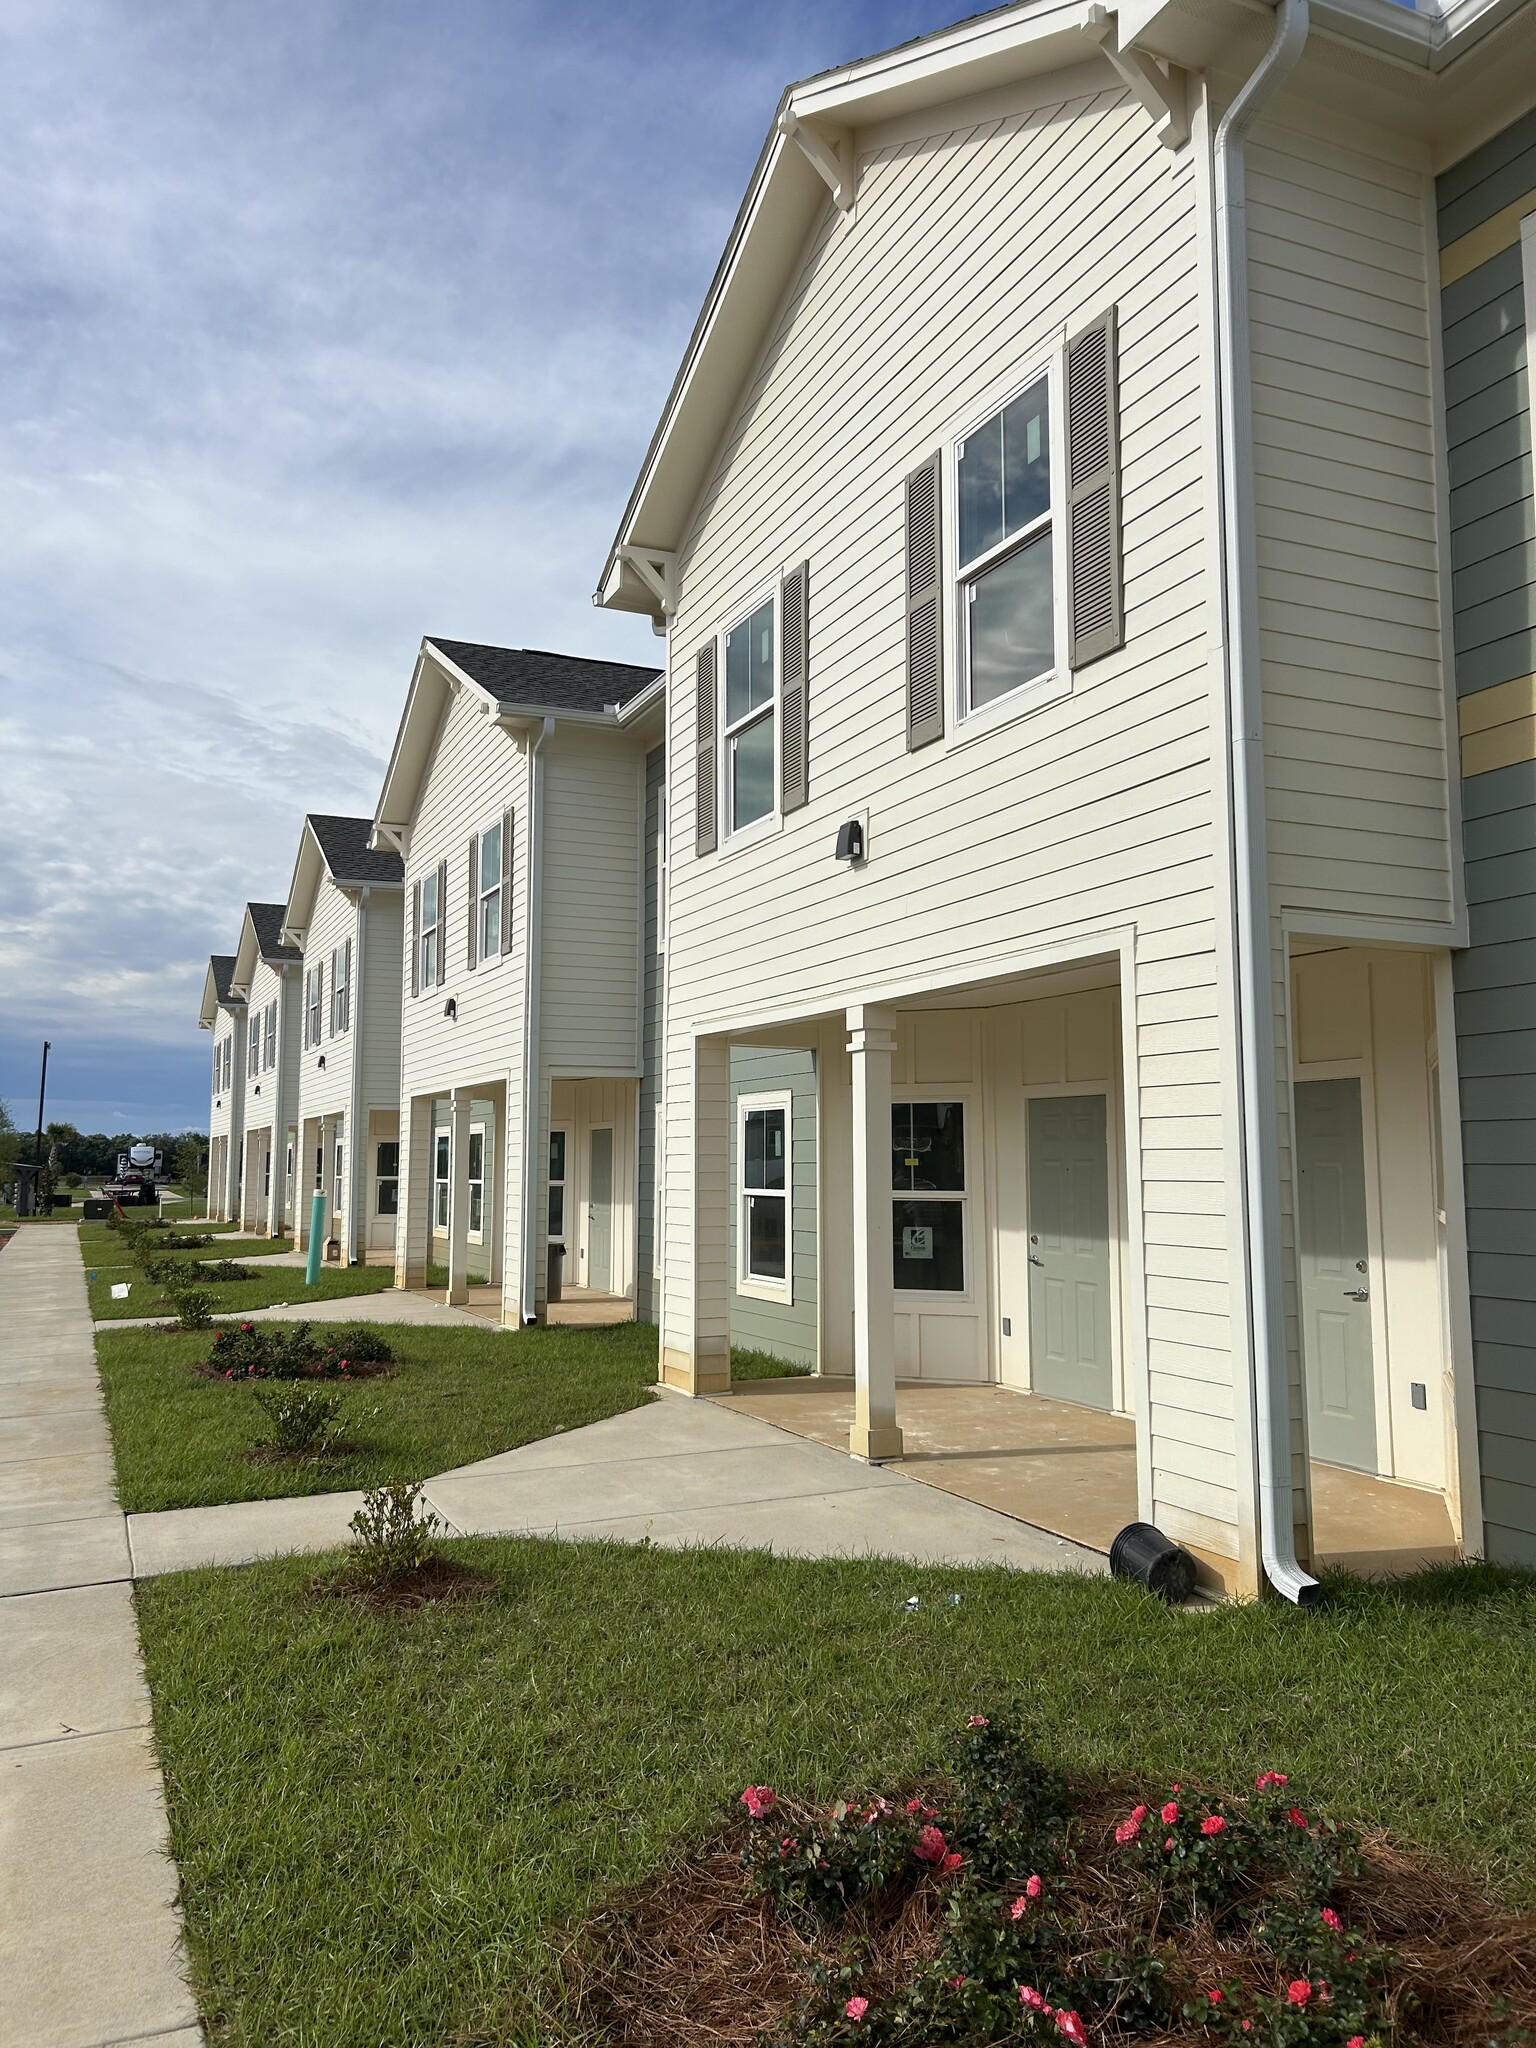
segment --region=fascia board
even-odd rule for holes
[[[941,33],[792,88],[789,105],[800,120],[846,128],[869,126],[954,99],[989,91],[1082,60],[1086,53],[1081,0],[1056,0],[1024,11],[979,16]]]
[[[311,920],[321,874],[325,867],[323,853],[311,823],[306,819],[285,904],[284,917],[280,935],[289,943],[303,946],[303,933]]]
[[[664,704],[666,691],[666,673],[664,668],[657,678],[618,710],[618,723],[622,726],[628,726],[640,722],[654,709]]]
[[[400,829],[409,828],[419,796],[431,742],[440,714],[448,680],[441,667],[441,656],[423,639],[374,816],[375,827],[382,823]]]
[[[244,918],[230,983],[232,992],[238,995],[243,1002],[248,999],[250,988],[259,960],[258,942],[253,922],[247,909]]]

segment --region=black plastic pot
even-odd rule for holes
[[[1109,1558],[1112,1575],[1136,1581],[1172,1605],[1191,1599],[1196,1587],[1196,1566],[1193,1557],[1151,1524],[1136,1521],[1119,1531],[1112,1544]]]

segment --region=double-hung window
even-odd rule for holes
[[[450,1180],[451,1174],[451,1133],[440,1129],[435,1135],[434,1182],[434,1228],[436,1232],[447,1232],[449,1225]]]
[[[739,1284],[753,1291],[763,1290],[787,1298],[792,1288],[789,1227],[790,1177],[790,1097],[778,1095],[762,1097],[741,1096],[738,1106],[738,1155],[740,1162],[740,1208],[738,1216]]]
[[[350,965],[351,947],[349,939],[333,950],[331,957],[331,1035],[339,1035],[348,1029],[350,1010]]]
[[[468,1150],[468,1233],[477,1243],[483,1235],[484,1193],[485,1133],[483,1127],[471,1127]]]
[[[420,923],[419,938],[420,960],[420,986],[424,989],[435,987],[437,983],[441,941],[441,905],[439,899],[440,870],[432,869],[420,881]]]
[[[956,552],[963,697],[962,716],[973,714],[1017,690],[1047,678],[1058,666],[1058,646],[1051,434],[1051,377],[1043,373],[1015,398],[967,434],[956,446]]]
[[[967,1195],[964,1105],[958,1102],[912,1101],[892,1105],[893,1281],[898,1290],[932,1293],[964,1293],[967,1287],[965,1241]]]
[[[213,1068],[212,1085],[215,1093],[220,1092],[222,1084],[223,1054],[223,1042],[219,1041],[214,1043],[213,1054]]]
[[[776,777],[776,601],[771,595],[723,635],[724,701],[724,757],[726,828],[728,837],[774,812],[777,804]]]
[[[479,835],[477,906],[478,910],[478,957],[482,961],[494,958],[501,952],[504,910],[502,884],[504,823],[499,822]]]
[[[563,1129],[550,1131],[549,1175],[547,1221],[547,1234],[551,1241],[563,1244],[565,1239],[565,1204],[567,1163],[567,1134]]]
[[[269,1070],[276,1065],[277,1053],[277,1031],[278,1005],[275,998],[266,1007],[264,1023],[264,1064]]]
[[[315,967],[306,972],[306,1043],[311,1046],[319,1044],[322,1036],[321,1017],[322,969]]]
[[[262,1021],[260,1011],[252,1012],[249,1020],[248,1039],[248,1069],[253,1075],[260,1072],[260,1059],[262,1036]]]
[[[232,1052],[234,1036],[232,1031],[223,1041],[222,1086],[227,1091],[231,1085],[232,1075]]]
[[[395,1216],[398,1212],[399,1141],[382,1141],[377,1144],[376,1161],[376,1213],[380,1216]]]

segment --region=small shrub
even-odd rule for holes
[[[354,1533],[346,1572],[355,1585],[376,1589],[418,1573],[437,1555],[437,1541],[445,1527],[440,1518],[421,1505],[422,1483],[393,1482],[369,1491],[349,1525]]]
[[[214,1241],[211,1233],[201,1233],[168,1230],[158,1241],[160,1248],[166,1251],[180,1251],[200,1249],[209,1245]]]
[[[340,1439],[339,1419],[342,1405],[339,1399],[312,1386],[288,1385],[258,1389],[254,1398],[268,1425],[255,1437],[255,1448],[288,1457],[320,1457],[337,1449]]]
[[[326,1354],[334,1353],[342,1363],[352,1366],[393,1363],[393,1352],[380,1325],[360,1322],[339,1328],[326,1345]]]
[[[180,1287],[171,1294],[178,1327],[183,1330],[194,1331],[206,1329],[211,1326],[217,1299],[209,1289],[196,1287]]]
[[[219,1330],[203,1369],[207,1374],[231,1380],[316,1378],[345,1380],[354,1377],[354,1368],[370,1369],[393,1362],[392,1350],[381,1335],[364,1324],[342,1330],[334,1337],[318,1335],[310,1323],[275,1321],[263,1324],[243,1323],[236,1328]]]

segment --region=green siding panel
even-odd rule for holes
[[[1457,990],[1536,985],[1536,942],[1515,941],[1504,944],[1492,945],[1456,954],[1453,961]]]
[[[1536,1256],[1536,1220],[1527,1208],[1483,1208],[1469,1207],[1467,1225],[1469,1234],[1483,1251],[1520,1256]],[[1536,1345],[1536,1326],[1532,1326],[1532,1343]]]
[[[1484,1340],[1504,1346],[1519,1346],[1528,1342],[1532,1325],[1532,1311],[1529,1301],[1489,1296],[1475,1296],[1472,1305],[1472,1318],[1474,1346]]]
[[[1471,1254],[1469,1263],[1474,1294],[1491,1300],[1526,1303],[1536,1302],[1536,1254],[1515,1255],[1476,1252]]]
[[[1461,571],[1531,541],[1536,535],[1536,504],[1530,496],[1521,496],[1509,504],[1501,506],[1484,516],[1465,520],[1452,534],[1451,558],[1454,578],[1457,582]]]
[[[1502,507],[1530,500],[1532,493],[1531,467],[1528,455],[1519,455],[1511,458],[1501,467],[1476,477],[1450,492],[1450,505],[1453,531]]]
[[[1493,901],[1474,904],[1470,909],[1470,937],[1472,945],[1501,943],[1536,937],[1536,899],[1529,894],[1519,894],[1512,886],[1509,894]],[[1512,861],[1508,865],[1518,873],[1518,865]]]
[[[1511,1117],[1536,1119],[1536,1074],[1509,1075],[1494,1077],[1462,1078],[1460,1088],[1462,1115],[1468,1120],[1491,1121]]]
[[[1471,1208],[1502,1209],[1536,1213],[1536,1158],[1523,1161],[1474,1162],[1467,1166],[1464,1177],[1466,1201]],[[1464,1144],[1468,1134],[1464,1130]]]
[[[1536,538],[1524,538],[1468,564],[1453,574],[1453,600],[1457,621],[1457,638],[1461,644],[1461,619],[1479,606],[1523,588],[1527,589],[1536,579]],[[1517,508],[1510,508],[1509,518]]]
[[[1520,246],[1514,243],[1446,289],[1441,294],[1446,367],[1456,365],[1502,335],[1523,325],[1522,264]]]
[[[1470,1121],[1464,1122],[1463,1147],[1465,1161],[1474,1165],[1536,1166],[1536,1121],[1506,1119],[1497,1123]]]
[[[1436,181],[1439,241],[1443,247],[1536,186],[1536,110],[1516,120],[1441,174]]]
[[[1463,811],[1466,818],[1484,818],[1515,810],[1536,807],[1536,760],[1516,763],[1463,781]]]
[[[1536,1002],[1536,993],[1524,986],[1511,988],[1461,991],[1456,998],[1456,1014],[1458,1038],[1487,1033],[1495,1033],[1524,1027]],[[1507,1113],[1501,1106],[1500,1114]]]
[[[1489,1395],[1500,1396],[1507,1393],[1536,1400],[1536,1344],[1508,1345],[1489,1343],[1484,1346],[1480,1355],[1480,1402]]]
[[[1480,1393],[1477,1404],[1480,1425],[1492,1433],[1524,1442],[1527,1447],[1528,1471],[1536,1471],[1536,1354],[1530,1358],[1530,1377],[1527,1387],[1517,1390],[1486,1386]]]

